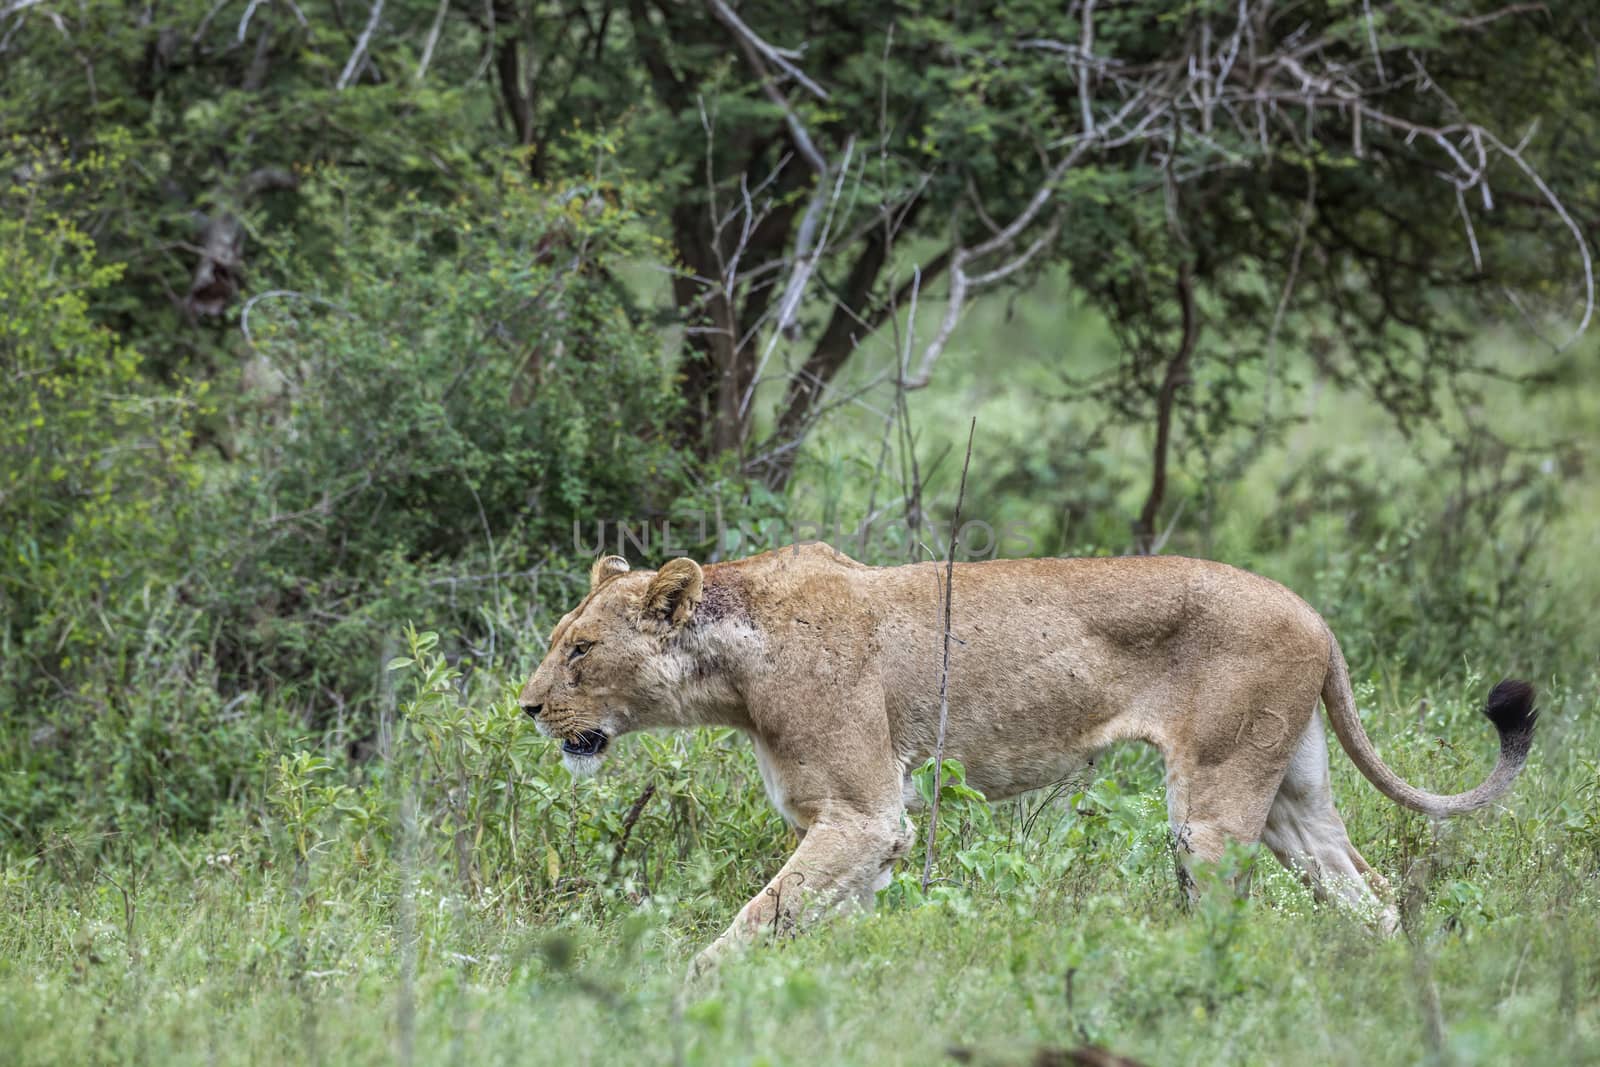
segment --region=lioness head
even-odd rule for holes
[[[674,639],[691,619],[703,595],[704,581],[700,565],[687,558],[674,559],[656,572],[630,572],[627,562],[617,555],[600,558],[591,569],[591,589],[583,601],[554,627],[546,657],[520,693],[519,702],[543,735],[561,739],[564,763],[575,776],[595,773],[611,740],[630,730],[669,722],[659,706],[674,701],[674,690],[683,673],[682,654],[676,651]]]

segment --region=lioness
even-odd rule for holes
[[[1361,725],[1341,648],[1319,614],[1276,582],[1222,564],[1176,557],[1004,560],[956,564],[945,756],[963,762],[969,783],[996,800],[1058,782],[1112,742],[1137,738],[1153,743],[1166,759],[1169,820],[1180,843],[1197,860],[1215,860],[1228,840],[1264,843],[1322,896],[1373,909],[1388,930],[1397,918],[1368,883],[1383,884],[1350,842],[1331,797],[1327,745],[1314,711],[1320,695],[1336,736],[1362,773],[1389,798],[1436,818],[1485,806],[1507,790],[1527,758],[1536,716],[1530,684],[1507,680],[1493,687],[1485,711],[1500,736],[1500,760],[1483,784],[1456,796],[1433,795],[1404,782],[1380,760]],[[633,572],[618,555],[594,563],[589,594],[555,626],[547,655],[519,695],[542,734],[561,739],[564,761],[576,775],[595,771],[614,738],[638,729],[708,725],[735,726],[750,735],[768,796],[801,837],[794,855],[697,962],[697,971],[764,929],[783,930],[837,902],[870,899],[914,841],[904,811],[917,798],[908,775],[934,753],[939,717],[945,565],[936,562],[874,569],[814,543],[705,567],[681,557],[652,572]]]

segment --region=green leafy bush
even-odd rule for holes
[[[492,654],[482,606],[536,593],[539,567],[570,556],[574,521],[633,513],[642,501],[670,501],[681,476],[675,452],[660,431],[673,403],[658,344],[611,271],[622,261],[650,250],[638,213],[626,207],[633,190],[600,181],[557,188],[533,183],[509,159],[505,168],[446,205],[405,193],[352,219],[329,264],[285,260],[276,270],[283,287],[257,296],[245,309],[253,404],[238,411],[232,446],[239,460],[214,470],[204,499],[210,523],[229,536],[209,538],[197,573],[197,596],[226,622],[223,654],[229,679],[238,686],[291,681],[326,712],[333,699],[368,708],[380,677],[382,641],[409,619],[426,620],[451,634],[485,638],[482,660]],[[301,188],[309,209],[336,218],[346,195],[340,172],[309,174]],[[299,278],[315,279],[312,290],[290,290]]]
[[[148,796],[166,761],[182,754],[197,759],[198,772],[162,786],[169,816],[181,822],[223,799],[228,788],[210,777],[219,762],[211,747],[206,711],[195,707],[193,683],[203,668],[190,644],[192,614],[171,593],[184,565],[184,518],[198,474],[187,453],[188,424],[204,390],[154,390],[140,375],[140,355],[97,321],[91,306],[121,269],[102,260],[78,220],[91,214],[108,176],[124,164],[115,139],[77,157],[59,143],[14,138],[0,145],[0,171],[15,179],[0,189],[0,454],[0,700],[0,809],[8,813],[7,833],[27,835],[58,805],[119,792],[122,797]]]
[[[506,662],[520,671],[584,569],[571,564],[574,522],[666,511],[687,483],[678,453],[662,431],[675,400],[659,344],[614,272],[632,258],[658,254],[625,182],[606,176],[558,187],[534,183],[513,157],[444,204],[410,193],[362,211],[347,210],[344,172],[328,169],[303,174],[301,203],[338,231],[329,262],[277,261],[278,289],[263,289],[241,307],[241,365],[204,408],[205,390],[153,392],[140,376],[138,355],[94,319],[92,300],[119,273],[56,203],[67,195],[87,201],[112,160],[12,142],[5,167],[25,175],[0,226],[0,403],[8,448],[0,506],[0,639],[7,654],[0,681],[9,719],[1,791],[14,835],[35,841],[56,817],[74,811],[92,826],[146,840],[151,829],[205,826],[228,799],[249,790],[259,751],[289,752],[296,734],[326,738],[329,753],[373,751],[385,687],[383,665],[404,622],[425,619],[449,634],[452,667]],[[190,429],[201,415],[211,447],[195,451]],[[588,139],[594,158],[607,158],[605,141]]]

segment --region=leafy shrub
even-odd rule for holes
[[[511,162],[459,200],[441,206],[407,194],[359,219],[320,273],[292,259],[279,266],[284,288],[257,297],[245,323],[252,350],[253,405],[239,410],[232,447],[239,459],[215,471],[205,501],[211,523],[230,536],[209,539],[197,570],[198,596],[224,623],[223,651],[230,682],[241,687],[289,679],[320,707],[314,723],[328,726],[335,703],[370,708],[380,674],[382,638],[413,618],[470,639],[487,631],[478,607],[499,600],[507,586],[529,591],[538,567],[570,556],[574,521],[625,514],[642,500],[671,498],[682,471],[661,430],[672,402],[658,347],[610,271],[624,258],[644,254],[648,240],[624,192],[602,183],[557,188],[535,184]],[[344,193],[338,171],[311,174],[301,188],[310,208],[336,218]],[[313,291],[288,291],[302,277],[318,279]]]
[[[140,355],[96,321],[91,305],[121,271],[99,258],[93,241],[75,220],[91,214],[106,178],[122,165],[115,139],[77,158],[56,142],[13,139],[0,145],[0,172],[15,179],[0,190],[0,485],[0,809],[8,813],[7,834],[28,834],[49,811],[88,795],[146,795],[175,748],[199,760],[196,773],[165,786],[172,820],[182,822],[227,794],[208,774],[228,757],[211,753],[205,726],[175,744],[174,726],[207,718],[193,703],[197,656],[177,635],[189,636],[187,613],[170,593],[184,563],[182,520],[198,472],[187,456],[188,421],[204,391],[154,390],[139,375]]]
[[[372,751],[384,692],[383,662],[404,622],[424,619],[450,634],[451,667],[506,662],[519,671],[584,569],[571,564],[574,520],[665,510],[687,482],[677,451],[662,432],[674,398],[658,343],[614,272],[626,260],[657,253],[632,203],[636,190],[609,178],[559,187],[534,184],[516,159],[471,182],[448,204],[409,194],[362,212],[348,210],[340,171],[306,172],[301,203],[339,233],[328,263],[278,260],[279,289],[264,289],[240,306],[244,359],[204,411],[204,391],[153,393],[141,380],[138,355],[97,322],[90,302],[118,274],[56,202],[70,194],[84,201],[113,160],[13,142],[3,164],[28,179],[4,192],[11,202],[0,225],[0,403],[8,461],[0,494],[0,693],[9,718],[0,791],[10,834],[35,842],[55,818],[74,811],[93,827],[147,842],[150,830],[204,827],[229,799],[249,790],[259,751],[292,752],[295,734],[327,735],[329,754]],[[194,451],[190,432],[197,413],[206,419],[208,449]]]

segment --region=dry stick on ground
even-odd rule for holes
[[[971,454],[976,421],[974,416],[969,427],[969,437],[958,490],[958,495],[947,552],[944,598],[943,643],[940,683],[940,711],[934,758],[935,768],[924,868],[921,885],[925,893],[929,885],[936,848],[940,794],[942,787],[942,764],[948,724],[950,659],[952,636],[953,590],[953,569],[956,550],[959,540],[961,509]]]

